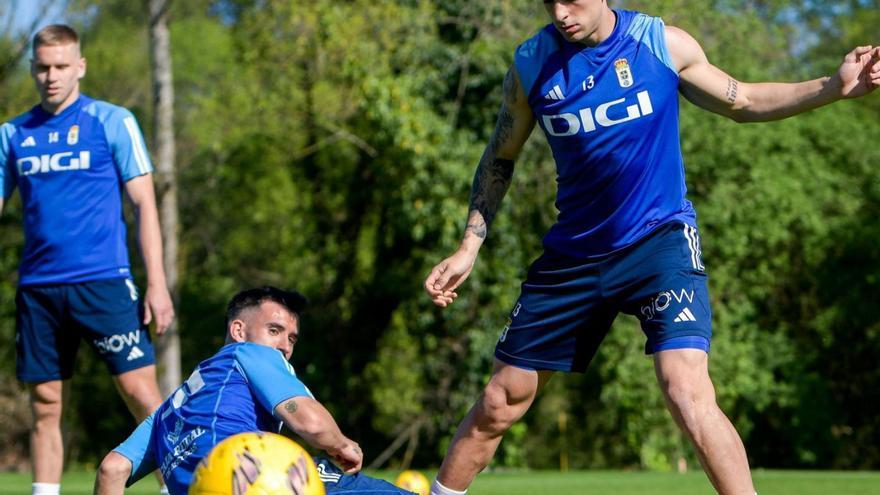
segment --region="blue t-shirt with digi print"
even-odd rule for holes
[[[76,101],[57,115],[48,113],[38,105],[0,127],[0,181],[3,199],[7,199],[17,187],[20,192],[23,206],[25,242],[19,273],[20,286],[84,282],[130,276],[121,198],[124,183],[136,177],[151,173],[153,169],[141,132],[134,117],[128,110],[81,94]]]

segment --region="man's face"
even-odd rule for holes
[[[35,50],[31,65],[31,72],[41,99],[41,104],[45,110],[54,113],[64,108],[75,100],[79,94],[79,80],[85,75],[86,67],[85,59],[81,57],[79,48],[76,42],[56,45],[42,45]]]
[[[544,6],[558,31],[570,42],[581,42],[586,40],[598,30],[607,8],[606,0],[544,0]]]
[[[273,301],[265,301],[258,307],[245,308],[229,325],[229,333],[232,339],[237,342],[249,342],[267,346],[280,350],[288,361],[298,338],[298,318],[285,307]]]

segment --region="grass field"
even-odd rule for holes
[[[677,474],[607,471],[584,471],[564,473],[538,471],[534,472],[486,473],[479,476],[469,492],[474,495],[704,495],[715,493],[703,474],[698,472],[681,475]],[[757,470],[753,473],[760,495],[880,495],[880,472],[775,471]],[[76,472],[65,474],[62,495],[91,495],[93,473]],[[0,495],[30,495],[30,475],[10,474],[0,474]],[[140,482],[125,493],[134,495],[146,494],[155,495],[159,492],[155,480],[151,478]],[[395,472],[370,473],[388,479],[393,479]]]

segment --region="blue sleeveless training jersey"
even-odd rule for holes
[[[678,127],[678,76],[666,49],[663,20],[635,12],[615,10],[616,24],[611,36],[595,47],[566,41],[551,23],[517,48],[515,64],[530,106],[551,147],[557,166],[557,221],[544,238],[545,247],[576,258],[600,256],[630,245],[663,224],[677,219],[695,227],[696,215],[687,198]]]
[[[25,242],[19,273],[21,286],[93,281],[130,275],[125,233],[120,192],[124,182],[153,170],[140,130],[132,114],[126,109],[81,95],[76,101],[57,115],[46,112],[39,105],[0,127],[0,181],[4,200],[8,198],[17,185],[23,202]]]
[[[227,437],[243,432],[260,431],[279,432],[282,423],[274,417],[273,410],[278,404],[292,397],[303,396],[312,397],[311,393],[297,377],[293,368],[279,351],[271,347],[250,343],[237,343],[224,346],[217,354],[199,364],[187,380],[152,415],[142,422],[131,436],[114,450],[132,461],[132,473],[128,485],[159,468],[172,495],[185,495],[198,462],[209,453],[212,447]]]

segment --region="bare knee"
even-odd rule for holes
[[[669,408],[680,424],[692,436],[699,435],[699,425],[716,411],[718,407],[715,401],[714,389],[710,382],[703,383],[699,380],[694,381],[683,379],[669,381],[664,384],[664,393]]]
[[[496,435],[502,434],[514,424],[527,410],[533,396],[518,396],[499,384],[490,382],[484,391],[478,407],[478,427],[485,432]]]
[[[55,428],[59,428],[63,405],[61,387],[56,387],[44,386],[47,384],[40,384],[33,387],[31,391],[31,404],[33,415],[34,429]]]
[[[102,461],[98,469],[98,474],[99,482],[106,484],[115,484],[124,483],[130,477],[131,473],[132,464],[127,458],[116,452],[110,452]]]

